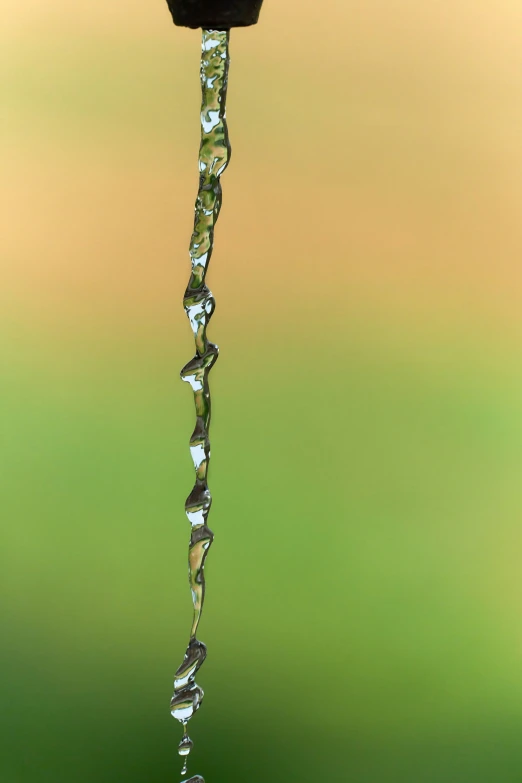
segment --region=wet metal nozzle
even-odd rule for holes
[[[263,0],[167,0],[168,5],[175,24],[183,27],[225,30],[235,27],[241,27],[253,25],[257,23]]]

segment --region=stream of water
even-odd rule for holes
[[[191,274],[183,302],[194,335],[196,354],[183,368],[180,377],[192,387],[196,412],[196,424],[190,440],[190,450],[195,470],[195,484],[185,503],[185,511],[191,526],[189,550],[189,580],[194,610],[188,645],[182,662],[175,674],[174,693],[170,706],[172,715],[183,724],[183,735],[178,750],[184,759],[182,776],[187,773],[189,755],[193,744],[188,734],[187,723],[200,707],[204,692],[196,682],[196,675],[207,655],[206,647],[197,637],[205,596],[205,560],[214,537],[207,523],[212,500],[207,481],[210,458],[209,432],[211,415],[211,403],[208,376],[218,357],[218,347],[207,339],[207,327],[215,307],[213,295],[206,285],[206,276],[213,248],[214,228],[219,215],[222,200],[220,178],[228,163],[231,152],[226,121],[226,97],[229,60],[229,31],[203,30],[201,66],[200,72],[202,92],[201,121],[201,141],[199,157],[199,188],[195,206],[194,229],[190,244]],[[203,777],[195,776],[185,783],[204,783]]]

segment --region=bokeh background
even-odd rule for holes
[[[522,780],[521,460],[522,6],[518,0],[439,3],[267,0],[259,27],[233,32],[228,114],[234,157],[223,181],[224,200],[209,280],[218,302],[210,333],[222,352],[211,379],[214,399],[211,525],[217,536],[207,567],[208,596],[201,634],[210,651],[200,678],[206,702],[190,727],[196,746],[190,770],[212,783],[313,783],[336,780],[358,783],[509,783]],[[193,425],[192,396],[177,374],[194,349],[180,301],[188,276],[199,128],[199,33],[174,28],[164,1],[4,0],[2,15],[3,167],[0,403],[2,528],[1,783],[162,783],[179,781],[178,728],[168,714],[172,675],[185,648],[191,613],[186,574],[187,525],[182,506],[194,480],[187,444]]]

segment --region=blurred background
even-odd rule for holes
[[[207,567],[207,605],[200,632],[210,654],[199,678],[207,699],[190,727],[195,746],[190,768],[211,783],[315,783],[334,779],[356,783],[508,783],[522,780],[521,462],[522,458],[521,284],[522,226],[522,5],[516,0],[441,3],[267,0],[258,27],[232,32],[228,116],[234,156],[223,180],[224,199],[208,281],[218,301],[209,336],[222,347],[213,377],[212,527],[217,535]],[[165,1],[5,0],[2,15],[2,282],[0,294],[1,568],[1,783],[178,783],[180,726],[169,717],[172,678],[185,648],[192,613],[185,569],[188,528],[182,506],[194,480],[187,444],[194,418],[191,393],[177,375],[194,350],[181,300],[188,274],[199,139],[199,33],[173,27]]]

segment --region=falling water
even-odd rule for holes
[[[207,340],[206,329],[215,308],[214,298],[204,282],[213,249],[214,228],[222,205],[220,177],[227,165],[231,154],[226,121],[226,96],[229,59],[229,31],[203,30],[201,68],[202,103],[201,112],[201,141],[199,159],[199,189],[195,207],[195,223],[190,245],[192,271],[183,302],[195,339],[196,354],[182,369],[180,377],[191,385],[196,409],[196,425],[189,442],[196,475],[195,484],[185,504],[186,513],[192,529],[189,547],[189,578],[194,610],[189,642],[184,658],[175,675],[171,712],[183,725],[184,734],[178,749],[184,760],[182,775],[187,774],[187,760],[193,745],[187,731],[187,723],[200,706],[203,698],[203,691],[194,679],[207,654],[205,645],[196,638],[202,612],[205,594],[204,563],[213,539],[213,534],[206,523],[211,504],[211,496],[207,483],[210,454],[209,432],[211,409],[208,375],[218,356],[218,347]],[[196,776],[186,783],[204,783],[203,778]]]

